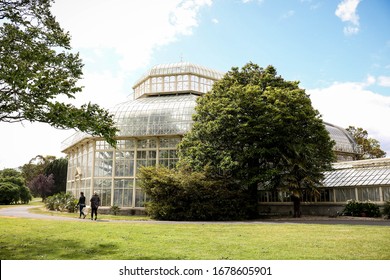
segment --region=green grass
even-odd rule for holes
[[[72,221],[42,220],[0,217],[0,255],[2,260],[79,260],[83,259],[116,260],[134,260],[138,259],[147,260],[222,260],[226,259],[239,260],[255,260],[259,259],[274,260],[303,260],[307,259],[320,260],[390,260],[390,231],[388,227],[380,226],[322,225],[288,224],[268,224],[184,223],[164,224],[141,222],[128,222],[118,221],[114,222]]]

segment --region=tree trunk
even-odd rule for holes
[[[254,219],[258,218],[259,214],[258,213],[258,202],[259,204],[258,197],[258,191],[257,184],[253,184],[248,187],[249,200],[250,199],[249,203],[250,207],[249,205],[248,215],[250,219]]]
[[[293,217],[296,218],[300,218],[301,216],[300,198],[299,196],[293,195],[292,194],[291,198],[293,202],[293,206],[294,212]]]

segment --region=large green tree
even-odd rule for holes
[[[71,53],[70,38],[69,33],[64,32],[50,11],[52,0],[0,0],[0,121],[12,123],[26,120],[33,122],[44,122],[58,128],[72,128],[95,135],[104,137],[109,143],[115,146],[114,137],[117,131],[111,113],[95,104],[90,103],[77,107],[69,103],[58,102],[58,97],[75,98],[75,94],[81,91],[81,87],[77,85],[77,81],[82,77],[82,69],[83,65],[78,54]]]
[[[274,189],[279,188],[287,189],[299,199],[302,189],[320,187],[324,169],[329,170],[334,159],[334,155],[332,150],[333,144],[318,112],[312,107],[310,99],[303,89],[299,88],[298,82],[288,81],[277,75],[276,69],[270,65],[264,69],[253,63],[249,63],[241,68],[233,68],[219,81],[215,83],[211,91],[198,99],[192,130],[186,134],[179,146],[179,152],[181,159],[181,164],[189,166],[195,171],[202,171],[206,167],[213,175],[226,177],[238,183],[250,194],[254,208],[253,216],[257,215],[258,188]]]
[[[364,129],[359,127],[349,126],[346,130],[351,133],[357,144],[360,145],[361,149],[362,149],[362,153],[358,155],[356,159],[360,160],[361,159],[367,159],[382,158],[386,156],[386,152],[385,152],[381,149],[379,141],[375,139],[368,136],[368,132]]]

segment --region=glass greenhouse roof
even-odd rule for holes
[[[133,88],[135,87],[149,77],[158,76],[164,76],[184,74],[196,74],[203,77],[210,78],[214,80],[218,80],[223,77],[224,73],[213,69],[198,65],[187,62],[178,62],[180,63],[161,64],[157,65],[152,68],[141,77],[135,84]]]
[[[358,153],[359,149],[358,145],[356,143],[350,134],[346,130],[342,128],[326,122],[324,124],[332,139],[336,142],[335,145],[334,149],[338,151],[341,151],[351,153]]]
[[[353,161],[345,163],[336,163],[333,165],[334,171],[328,171],[324,173],[325,177],[323,182],[326,187],[344,187],[361,186],[384,185],[390,185],[390,159],[377,159],[373,160],[367,160]]]
[[[194,95],[168,95],[165,96],[142,98],[125,102],[117,105],[110,111],[114,114],[117,127],[120,131],[118,136],[132,136],[130,137],[145,136],[172,135],[181,135],[190,130],[192,123],[192,116],[195,112],[196,98],[198,97]]]

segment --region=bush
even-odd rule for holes
[[[207,178],[204,173],[195,172],[191,173],[179,172],[164,168],[145,167],[141,169],[141,179],[140,184],[143,189],[149,198],[149,200],[146,204],[146,212],[153,218],[161,220],[238,220],[247,218],[247,198],[246,193],[233,183],[221,180]]]
[[[66,211],[70,213],[74,213],[77,209],[77,202],[78,200],[70,193],[59,193],[52,196],[47,197],[45,201],[45,205],[48,210],[57,211],[63,212]]]
[[[15,184],[10,182],[0,182],[0,204],[4,204],[7,205],[12,204],[16,204],[19,200],[20,194],[18,185]]]
[[[110,210],[113,215],[117,215],[119,213],[120,209],[120,207],[115,205],[113,205],[110,209]]]
[[[386,201],[386,202],[383,209],[383,215],[385,215],[389,220],[390,218],[390,201]]]
[[[363,217],[361,216],[370,217],[377,217],[381,216],[379,206],[369,201],[361,202],[353,200],[348,200],[347,204],[342,212],[342,215],[351,216],[358,216]]]
[[[27,204],[32,200],[32,196],[29,189],[25,186],[19,186],[19,194],[20,202],[23,204]]]

